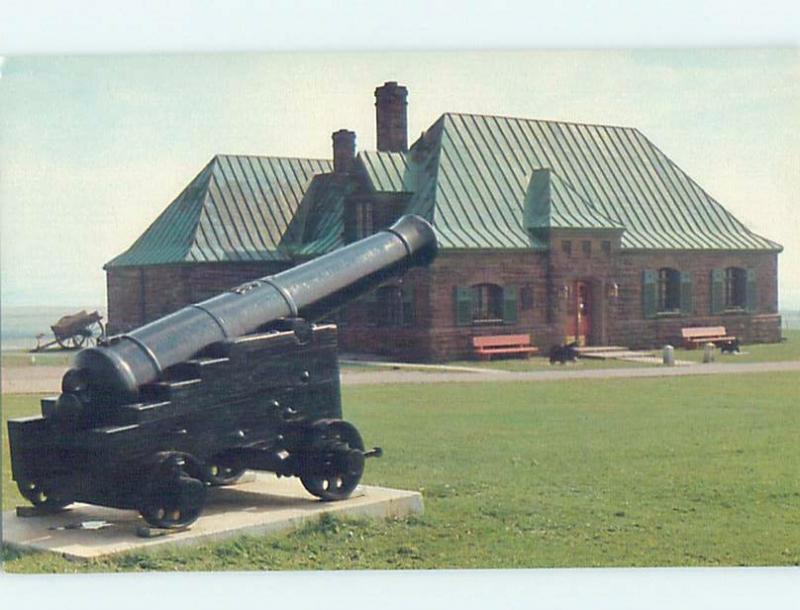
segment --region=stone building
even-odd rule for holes
[[[721,325],[747,343],[780,340],[777,294],[777,256],[782,247],[746,228],[635,128],[453,113],[442,114],[409,148],[407,143],[407,88],[390,81],[376,89],[377,151],[356,151],[355,133],[343,129],[332,134],[333,160],[216,155],[128,250],[107,263],[109,321],[115,331],[124,331],[253,278],[274,273],[379,230],[404,213],[418,213],[435,225],[441,253],[431,268],[416,270],[336,314],[343,349],[384,354],[411,360],[438,361],[469,356],[474,335],[527,333],[540,348],[575,339],[586,344],[650,347],[677,340],[683,327]]]

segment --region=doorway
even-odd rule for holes
[[[573,283],[567,310],[568,318],[566,327],[567,333],[566,342],[570,343],[574,341],[580,346],[585,346],[589,344],[592,334],[592,287],[589,282],[580,280]]]

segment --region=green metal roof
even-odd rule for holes
[[[132,266],[190,262],[244,261],[289,261],[291,256],[280,244],[296,213],[311,182],[315,175],[332,171],[332,163],[327,160],[225,155],[217,155],[136,241],[128,250],[107,263],[106,267]]]
[[[617,230],[624,230],[623,225],[607,218],[599,213],[569,185],[548,169],[539,169],[532,172],[525,199],[525,226],[529,229],[562,228]]]
[[[413,175],[413,170],[409,165],[405,153],[391,152],[362,151],[357,154],[371,187],[375,192],[385,192],[398,193],[403,192],[410,193],[415,190]]]
[[[315,177],[307,190],[294,218],[287,231],[281,244],[285,252],[298,256],[311,256],[320,255],[345,245],[343,237],[344,231],[343,213],[345,199],[358,188],[357,180],[347,175],[342,176],[332,173],[325,173]]]
[[[329,160],[221,155],[215,157],[127,251],[109,262],[106,267],[192,262],[243,261],[291,261],[293,256],[314,256],[342,246],[344,200],[363,185],[371,192],[409,194],[407,212],[420,214],[434,224],[442,249],[548,248],[538,228],[622,229],[623,249],[664,249],[781,250],[779,245],[750,231],[692,180],[636,129],[619,127],[464,114],[445,114],[424,133],[407,153],[359,152],[355,176],[336,176]]]
[[[718,249],[781,250],[779,245],[750,231],[692,180],[636,129],[630,128],[464,114],[444,114],[428,133],[427,154],[418,154],[420,158],[435,156],[437,168],[426,175],[436,184],[419,184],[410,206],[433,221],[443,248],[506,248],[535,247],[524,223],[524,209],[531,171],[548,167],[576,195],[584,214],[591,209],[593,219],[598,216],[623,226],[622,247],[630,249]],[[416,144],[410,155],[414,159]]]

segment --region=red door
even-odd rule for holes
[[[567,330],[566,343],[575,341],[581,346],[587,345],[591,335],[591,326],[592,328],[591,315],[592,306],[591,299],[591,287],[588,282],[580,281],[576,281],[573,286],[569,300]]]

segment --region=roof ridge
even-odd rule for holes
[[[729,210],[713,196],[697,181],[685,171],[681,168],[656,144],[643,132],[639,132],[642,137],[650,147],[663,156],[665,160],[675,168],[680,171],[691,184],[700,191],[710,204],[730,221],[737,226],[735,228],[736,232],[742,231],[751,236],[765,241],[772,245],[773,248],[777,247],[780,251],[784,251],[782,245],[754,231]]]
[[[196,226],[204,207],[204,202],[207,192],[217,161],[215,156],[198,172],[163,210],[156,217],[131,245],[127,249],[104,264],[103,269],[117,265],[128,258],[140,248],[145,247],[149,240],[160,241],[167,227],[166,219],[171,218],[175,220],[172,231],[179,223],[183,225]],[[194,245],[197,236],[193,236],[187,243],[167,244],[167,247],[177,250],[182,250],[182,254],[176,257],[173,253],[173,258],[178,258],[181,262],[185,261]],[[191,201],[191,191],[194,187],[196,193],[203,192],[203,197]],[[188,229],[187,235],[193,235],[192,229]],[[165,244],[158,244],[155,248],[163,248]]]
[[[384,151],[369,149],[362,149],[358,150],[356,154],[368,153],[375,154],[386,154],[407,155],[409,151]]]
[[[611,124],[605,123],[592,123],[573,121],[550,119],[542,119],[509,115],[497,114],[491,114],[464,112],[444,112],[439,118],[452,115],[459,116],[464,116],[505,119],[519,121],[546,123],[552,123],[566,125],[572,125],[588,127],[601,127],[617,129],[642,133],[637,127]]]
[[[332,163],[332,159],[328,158],[312,157],[285,156],[275,155],[240,154],[222,153],[215,153],[210,161],[212,162],[220,157],[240,157],[264,159],[295,161],[314,161]]]

